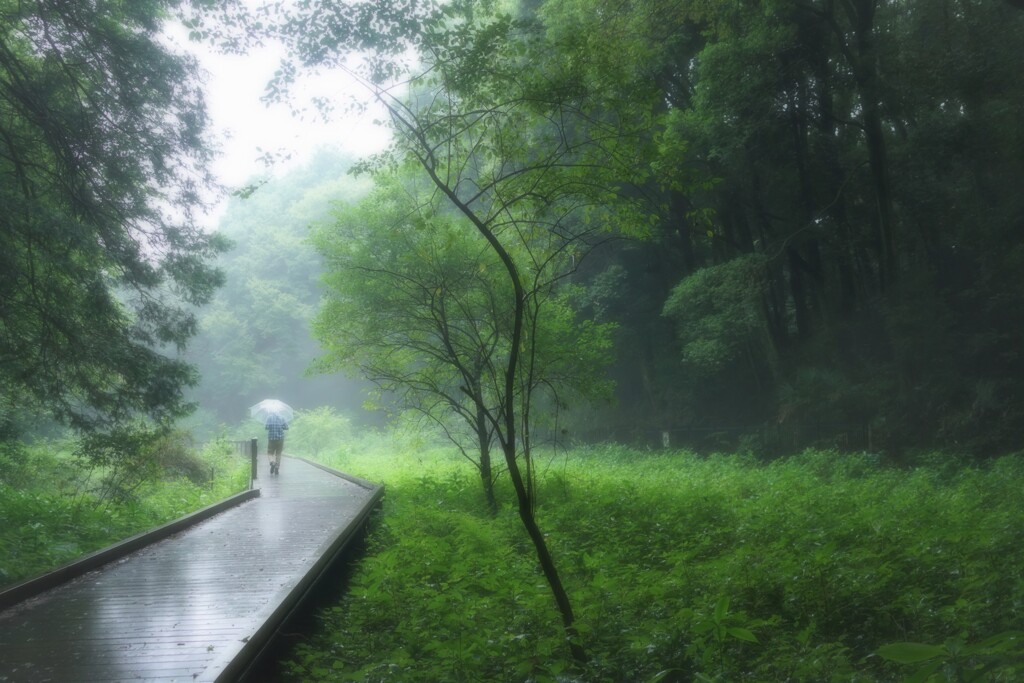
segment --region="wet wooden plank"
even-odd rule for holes
[[[287,458],[279,476],[261,475],[261,496],[0,613],[0,681],[213,681],[235,677],[246,657],[251,657],[323,566],[380,497],[381,490],[362,481],[343,478],[300,460]]]

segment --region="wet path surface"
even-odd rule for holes
[[[303,461],[285,458],[279,475],[269,476],[264,459],[259,463],[261,496],[0,613],[0,681],[209,681],[234,678],[242,661],[254,653],[333,553],[361,524],[380,491],[320,469]]]

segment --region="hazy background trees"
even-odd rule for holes
[[[220,262],[226,282],[199,316],[199,332],[186,357],[200,370],[201,381],[191,396],[200,406],[190,424],[208,436],[221,424],[234,425],[248,417],[248,407],[267,397],[281,398],[300,411],[324,406],[351,413],[363,420],[374,419],[362,411],[362,383],[346,379],[343,375],[310,377],[306,372],[319,351],[309,327],[321,296],[322,263],[309,240],[311,227],[330,218],[334,205],[353,201],[366,192],[368,184],[347,175],[354,158],[336,150],[324,149],[308,162],[272,179],[254,173],[250,194],[236,196],[227,204],[218,225],[218,233],[233,243]]]

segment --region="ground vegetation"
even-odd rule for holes
[[[386,484],[388,492],[381,517],[374,524],[368,547],[341,602],[321,610],[317,635],[296,647],[282,668],[281,680],[376,680],[557,681],[569,676],[586,681],[810,681],[967,680],[1012,681],[1020,676],[1024,641],[1019,629],[1023,584],[1017,566],[1019,536],[1024,520],[1014,499],[1024,473],[1020,456],[1006,456],[978,468],[955,456],[933,453],[904,469],[890,468],[871,455],[849,456],[814,449],[764,465],[748,455],[698,456],[689,451],[638,451],[609,445],[544,456],[538,483],[543,504],[538,513],[558,553],[577,611],[576,628],[585,635],[589,659],[584,669],[576,668],[548,614],[553,609],[524,551],[526,542],[514,513],[491,519],[484,497],[456,452],[402,440],[363,440],[324,456],[327,463]]]
[[[50,440],[22,446],[17,458],[0,453],[0,516],[4,521],[0,533],[0,588],[37,576],[85,555],[180,517],[249,488],[249,463],[228,442],[213,442],[197,451],[187,434],[173,433],[162,436],[137,455],[136,464],[128,468],[120,467],[120,460],[102,465],[74,439]]]

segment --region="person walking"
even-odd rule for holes
[[[270,414],[266,420],[265,427],[268,433],[268,447],[267,451],[271,474],[279,474],[284,440],[284,431],[289,428],[288,422],[282,417],[276,414]]]

